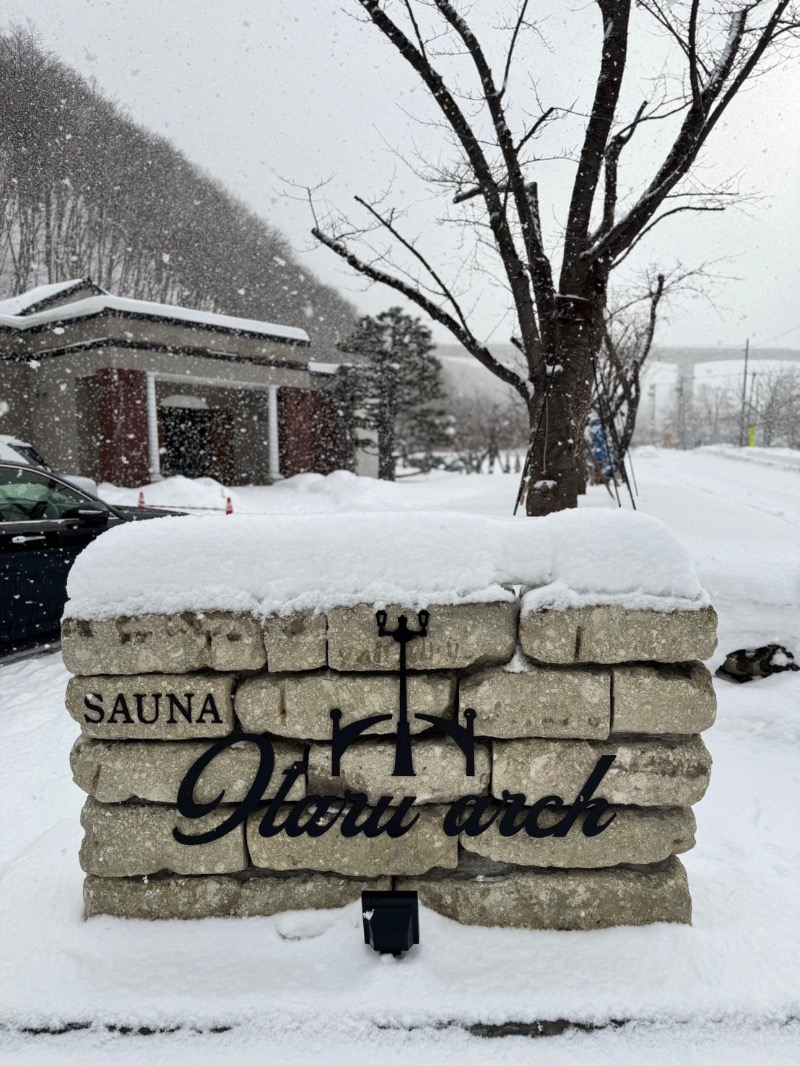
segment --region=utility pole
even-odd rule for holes
[[[748,404],[747,437],[748,446],[755,446],[755,430],[757,433],[757,413],[758,393],[757,372],[752,372],[750,376],[750,392]]]
[[[746,417],[747,397],[747,373],[749,354],[749,338],[747,338],[745,347],[744,368],[742,396],[739,442],[739,446],[743,447],[745,443]]]
[[[685,449],[685,386],[684,380],[679,369],[678,381],[675,388],[676,394],[676,419],[677,423],[676,430],[678,445],[679,449]]]

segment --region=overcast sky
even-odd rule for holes
[[[44,43],[126,108],[133,119],[164,135],[287,235],[302,262],[368,313],[398,302],[389,290],[365,287],[327,249],[313,248],[309,207],[287,196],[283,177],[305,185],[331,177],[323,195],[329,203],[350,210],[354,192],[369,197],[390,190],[387,201],[408,210],[407,233],[422,239],[431,256],[453,277],[459,264],[457,234],[440,224],[430,193],[405,165],[415,151],[432,163],[443,149],[440,133],[418,122],[432,113],[412,74],[376,32],[347,15],[358,7],[353,0],[0,0],[4,23],[32,21]],[[761,344],[800,347],[800,207],[799,62],[766,75],[739,101],[714,133],[701,176],[706,183],[734,173],[743,189],[762,195],[760,202],[721,214],[681,215],[666,224],[638,261],[668,267],[677,260],[688,266],[725,258],[715,272],[736,278],[717,282],[714,307],[702,300],[683,300],[660,329],[659,342],[672,345]],[[549,49],[532,39],[522,52],[511,88],[520,108],[532,102],[530,79],[535,76],[543,105],[580,103],[590,93],[599,49],[593,4],[540,0],[531,7],[552,13],[545,27]],[[499,293],[483,279],[466,277],[478,335],[506,343],[511,328]],[[652,33],[637,33],[625,95],[633,111],[647,89],[644,80],[663,61],[663,45]],[[573,166],[564,160],[540,164],[544,223],[554,241]],[[655,133],[643,138],[626,175],[634,184],[650,174],[666,149]],[[495,19],[511,2],[481,0],[479,17]]]

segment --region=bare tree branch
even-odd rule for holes
[[[525,336],[538,338],[539,330],[528,275],[520,258],[505,214],[497,185],[488,162],[470,125],[440,75],[393,21],[386,15],[378,0],[357,0],[380,30],[421,77],[455,133],[472,166],[486,203],[490,220],[520,319],[525,325]],[[446,17],[445,8],[455,20],[460,18],[452,7],[443,0],[433,0]],[[529,359],[534,360],[531,352]]]
[[[338,255],[361,274],[394,289],[422,308],[433,319],[446,327],[477,360],[500,379],[515,389],[527,403],[529,394],[523,379],[495,358],[485,346],[480,344],[471,332],[464,329],[457,320],[411,285],[363,261],[350,251],[344,243],[314,227],[311,232],[315,238]]]
[[[698,106],[700,99],[700,80],[698,72],[697,41],[697,25],[699,5],[699,0],[692,0],[689,22],[688,32],[687,53],[689,65],[689,72],[693,104]]]
[[[525,16],[529,0],[523,0],[522,4],[515,22],[507,54],[503,76],[499,93],[500,97],[503,96],[507,88],[511,65],[514,51],[520,31],[524,23]]]
[[[587,238],[594,199],[616,110],[627,58],[628,28],[630,13],[630,0],[597,0],[602,16],[603,40],[600,69],[593,103],[582,146],[569,209],[565,241],[562,277],[572,269],[575,257],[582,251]]]
[[[502,154],[521,227],[539,315],[538,326],[535,332],[527,330],[523,322],[523,338],[535,337],[538,342],[540,328],[544,333],[544,346],[548,347],[554,340],[553,331],[554,291],[551,269],[533,220],[518,156],[498,92],[490,68],[480,44],[466,22],[448,0],[432,0],[462,40],[470,55],[477,71]],[[532,350],[527,353],[531,372],[535,367],[536,353]],[[536,318],[531,307],[534,323]]]
[[[450,288],[430,264],[424,255],[410,242],[402,236],[394,225],[392,220],[384,217],[371,205],[359,196],[355,196],[355,200],[363,206],[384,227],[417,259],[434,280],[439,287],[442,297],[450,303],[463,327],[465,333],[470,331],[465,317],[459,304]]]
[[[617,200],[617,186],[619,158],[623,148],[628,143],[640,122],[647,104],[645,100],[640,106],[632,122],[610,140],[605,152],[604,161],[605,186],[604,191],[604,209],[600,232],[606,232],[613,227]]]
[[[641,241],[655,226],[668,217],[675,214],[689,211],[694,212],[721,212],[725,210],[724,205],[683,205],[664,212],[653,220],[640,231],[628,247],[614,261],[614,266],[618,265],[626,259]]]
[[[687,173],[717,122],[766,51],[785,11],[789,8],[791,0],[779,0],[773,11],[726,90],[726,82],[739,58],[751,4],[734,11],[730,20],[728,36],[706,81],[701,87],[698,102],[692,104],[667,156],[646,190],[623,218],[585,253],[592,260],[611,256],[616,262],[633,240],[638,238],[665,198]],[[641,0],[641,7],[658,15],[660,9],[655,0]]]

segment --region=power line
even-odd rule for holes
[[[787,335],[800,328],[800,321],[793,326],[783,332],[776,335],[764,341],[759,341],[759,346],[762,346]]]

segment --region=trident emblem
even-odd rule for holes
[[[398,616],[398,626],[392,630],[386,629],[387,611],[376,611],[378,637],[389,637],[399,645],[399,708],[393,777],[415,777],[408,705],[407,674],[407,645],[414,640],[428,636],[429,611],[423,610],[417,613],[419,628],[415,630],[409,628],[407,615]],[[465,725],[444,717],[419,713],[414,714],[414,719],[426,721],[457,744],[465,755],[465,776],[474,776],[474,722],[477,712],[468,708],[464,713]],[[391,714],[372,715],[341,728],[342,711],[333,708],[330,712],[332,723],[332,776],[339,776],[341,757],[353,741],[364,734],[375,725],[393,719]]]

